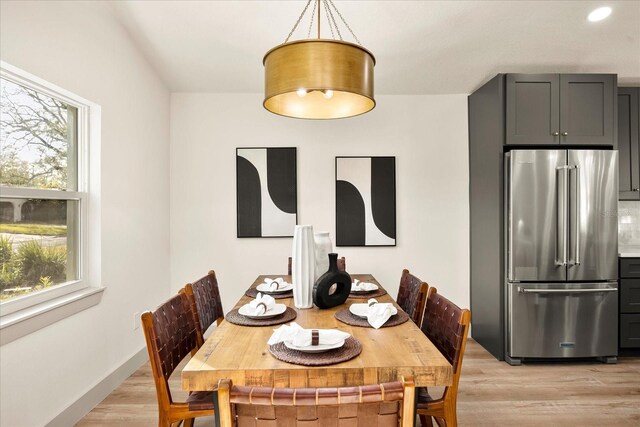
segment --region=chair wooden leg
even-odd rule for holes
[[[168,416],[168,414],[161,412],[159,414],[159,421],[158,426],[161,427],[170,427],[173,425],[172,424]]]
[[[446,422],[446,427],[457,427],[457,399],[449,399],[445,402],[443,410],[444,410],[444,417],[443,417]]]
[[[431,427],[433,426],[432,421],[432,417],[430,416],[423,415],[419,415],[420,419],[420,426],[423,427]]]
[[[184,422],[183,426],[186,427],[193,427],[194,422],[194,418],[188,418],[190,419],[185,419]]]

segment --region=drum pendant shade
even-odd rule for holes
[[[332,39],[312,38],[282,43],[268,51],[262,60],[265,68],[265,95],[263,106],[270,112],[287,117],[307,119],[335,119],[356,116],[372,110],[376,104],[374,97],[374,71],[375,59],[372,53],[358,44]]]

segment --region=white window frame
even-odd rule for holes
[[[101,107],[94,103],[3,61],[0,61],[0,77],[54,98],[77,108],[77,191],[8,187],[0,186],[1,196],[10,198],[74,200],[78,202],[78,238],[77,279],[0,303],[0,329],[23,321],[21,313],[29,317],[37,316],[39,311],[47,312],[57,305],[66,305],[72,300],[77,300],[84,295],[94,295],[100,287],[100,257],[99,176],[100,165],[99,156],[101,121]]]

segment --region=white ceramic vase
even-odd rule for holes
[[[302,309],[311,308],[313,305],[313,288],[315,281],[315,245],[312,225],[296,225],[294,233],[292,251],[292,277],[294,304],[296,308]]]
[[[314,284],[317,279],[329,270],[329,261],[328,254],[333,252],[333,247],[329,232],[314,232],[315,252],[315,277]]]

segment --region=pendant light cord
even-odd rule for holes
[[[311,14],[311,18],[308,30],[307,38],[311,38],[311,31],[313,26],[315,14],[316,7],[317,5],[317,1],[314,1],[314,3],[313,8]],[[303,13],[304,15],[304,10]]]
[[[331,32],[332,38],[335,39],[334,29],[341,41],[344,41],[340,31],[332,9],[336,12],[341,21],[346,27],[357,43],[358,45],[362,46],[360,41],[348,24],[332,0],[312,0],[308,0],[302,12],[288,35],[283,43],[283,44],[288,42],[299,25],[307,10],[312,1],[313,1],[313,8],[311,14],[311,18],[307,36],[309,39],[313,25],[317,7],[318,19],[317,23],[318,29],[318,38],[320,38],[320,21],[321,7],[319,3],[322,2],[325,9],[325,13],[327,17],[327,21]]]
[[[350,27],[337,8],[334,4],[332,0],[328,0],[329,3],[333,8],[338,15],[341,20],[349,31],[356,41],[358,45],[362,45],[359,40]]]
[[[283,43],[287,43],[298,26],[300,22],[307,10],[309,5],[310,4],[312,0],[308,0],[302,12],[288,35]],[[315,7],[315,0],[314,2],[314,9]],[[313,13],[312,16],[313,18]]]
[[[332,37],[332,39],[335,39],[334,29],[333,29],[335,25],[335,27],[339,37],[342,41],[342,37],[337,26],[335,22],[335,18],[333,16],[326,0],[322,0],[325,9],[325,13],[327,17],[327,22],[328,22]]]

